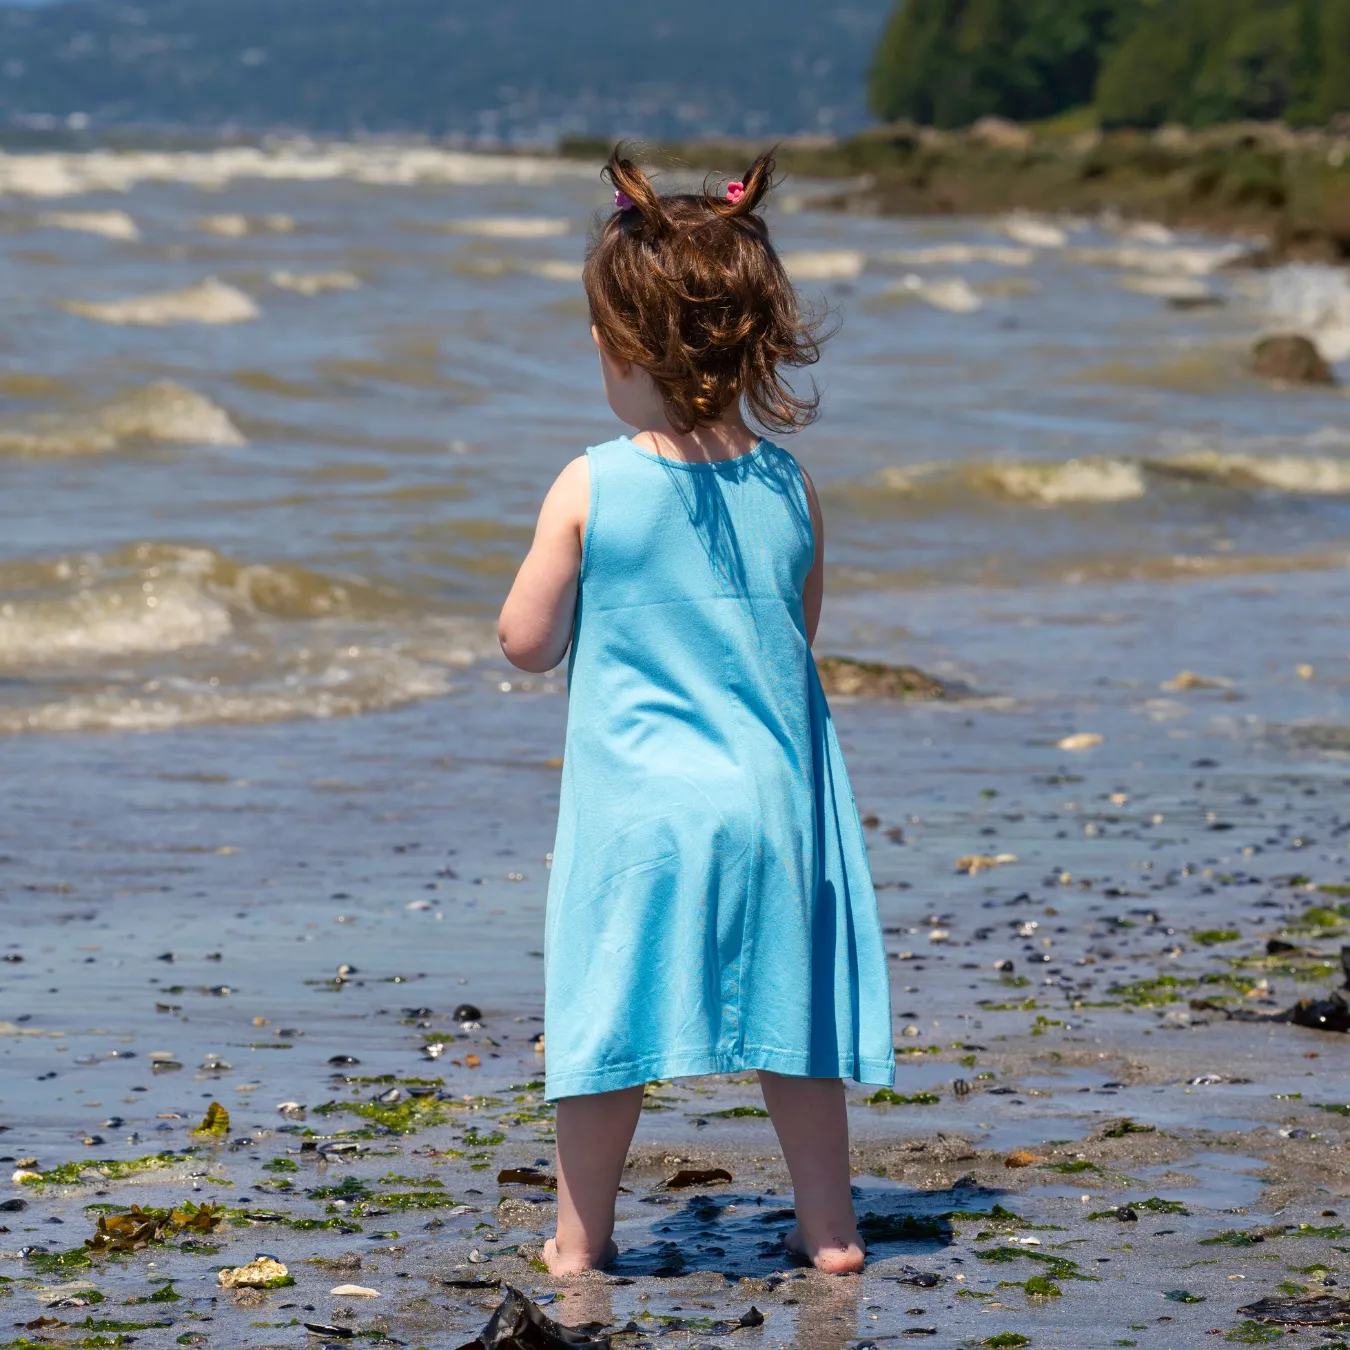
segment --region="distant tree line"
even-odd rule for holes
[[[902,0],[878,47],[868,90],[873,111],[886,120],[905,118],[941,127],[961,127],[989,114],[1021,121],[1049,118],[1070,110],[1091,107],[1104,125],[1154,127],[1171,121],[1197,127],[1238,120],[1283,118],[1295,124],[1320,124],[1350,110],[1350,0]]]

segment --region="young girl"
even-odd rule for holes
[[[615,1199],[648,1080],[755,1070],[793,1180],[798,1224],[785,1244],[826,1272],[856,1272],[864,1262],[851,1195],[843,1077],[886,1086],[895,1080],[888,973],[863,839],[843,759],[811,655],[823,594],[824,536],[816,490],[791,455],[749,429],[746,412],[765,428],[790,431],[813,420],[818,400],[793,394],[781,371],[814,363],[820,352],[757,209],[771,187],[772,157],[765,155],[724,192],[659,196],[643,172],[616,150],[607,167],[616,202],[590,246],[584,278],[605,392],[615,415],[637,432],[593,448],[565,468],[544,500],[533,545],[500,616],[501,647],[516,667],[543,673],[571,651],[569,724],[546,926],[547,1097],[557,1101],[559,1226],[544,1255],[555,1276],[580,1272],[612,1261]]]

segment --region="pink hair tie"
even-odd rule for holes
[[[739,203],[745,192],[745,186],[743,182],[737,181],[727,183],[726,192],[726,197],[729,203],[734,206]]]
[[[635,209],[635,202],[622,189],[616,189],[614,197],[615,208],[620,212],[626,212]]]

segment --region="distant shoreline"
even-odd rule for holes
[[[1258,265],[1300,260],[1350,266],[1350,127],[1297,132],[1279,123],[1245,123],[1196,132],[1174,126],[1155,132],[1042,131],[987,118],[966,132],[946,132],[904,124],[881,126],[847,139],[792,138],[778,144],[779,169],[794,176],[840,181],[840,187],[811,198],[812,207],[886,216],[992,215],[1016,210],[1093,215],[1111,212],[1176,228],[1201,229],[1250,241]],[[768,143],[722,140],[668,143],[651,151],[657,164],[735,172]],[[609,146],[597,140],[563,141],[557,153],[570,159],[607,155]]]

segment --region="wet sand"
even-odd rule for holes
[[[7,748],[1,1051],[5,1169],[45,1174],[6,1188],[0,1290],[16,1344],[97,1344],[87,1336],[134,1335],[139,1346],[328,1344],[302,1324],[352,1328],[375,1343],[457,1347],[479,1329],[499,1294],[475,1281],[513,1282],[568,1324],[603,1323],[625,1344],[840,1347],[922,1336],[937,1344],[1193,1345],[1216,1330],[1242,1343],[1268,1334],[1239,1310],[1284,1288],[1332,1289],[1350,1243],[1343,1158],[1350,1099],[1350,1040],[1295,1026],[1227,1020],[1221,1008],[1272,1012],[1337,985],[1346,890],[1345,752],[1310,712],[1339,703],[1337,627],[1305,636],[1298,654],[1204,630],[1200,614],[1225,612],[1222,585],[1189,589],[1187,648],[1201,671],[1223,658],[1231,685],[1162,691],[1139,645],[1106,621],[1037,626],[997,692],[946,704],[836,699],[836,715],[865,817],[894,974],[899,1103],[851,1090],[858,1206],[873,1251],[862,1278],[832,1281],[792,1267],[777,1244],[790,1219],[790,1189],[752,1081],[732,1078],[652,1085],[620,1206],[620,1260],[610,1274],[560,1285],[537,1262],[555,1202],[543,1185],[497,1182],[502,1168],[551,1168],[551,1111],[541,1102],[542,912],[565,704],[561,695],[504,690],[506,668],[473,671],[450,697],[363,719],[137,737],[15,740]],[[133,1255],[84,1252],[99,1213],[188,1202],[220,1204],[226,1219],[207,1234],[178,1229]],[[285,1262],[296,1284],[261,1294],[222,1291],[213,1272],[262,1253]],[[915,640],[973,642],[980,614],[907,612]],[[669,1192],[660,1185],[682,1167],[727,1169],[734,1181]],[[25,822],[66,820],[66,849],[38,847]],[[222,1137],[192,1135],[212,1100],[231,1112]],[[1074,732],[1105,738],[1084,752],[1058,748]],[[376,1300],[331,1295],[347,1282],[379,1290]],[[763,1327],[727,1329],[753,1304]],[[93,1288],[103,1303],[52,1307]],[[168,1278],[178,1301],[145,1305]],[[482,1013],[477,1026],[454,1020],[466,1002]],[[104,1166],[160,1155],[154,1169]],[[1302,711],[1301,732],[1274,719]],[[1268,957],[1272,938],[1300,949]],[[452,723],[458,753],[440,751]]]

